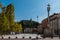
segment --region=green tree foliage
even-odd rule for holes
[[[10,27],[9,22],[6,16],[4,15],[6,14],[1,13],[0,24],[0,29],[2,33],[6,33],[10,31]]]
[[[0,3],[0,9],[2,6],[1,1]]]
[[[13,4],[9,4],[6,9],[6,13],[5,13],[9,21],[10,27],[12,32],[13,28],[12,30],[14,23],[14,8]]]
[[[36,27],[40,24],[38,22],[29,20],[23,20],[18,23],[22,23],[24,29],[25,28],[38,28]]]
[[[6,16],[4,14],[3,19],[3,26],[2,24],[3,28],[2,27],[3,31],[8,32],[10,31],[10,25],[8,20]]]
[[[3,9],[1,13],[0,14],[0,33],[6,33],[4,34],[9,33],[12,31],[15,32],[22,32],[22,25],[17,23],[18,22],[14,22],[14,6],[11,4],[10,4],[6,7],[1,8]]]
[[[20,20],[22,21],[18,22],[20,24],[21,22],[22,26],[23,29],[22,30],[24,34],[24,29],[27,28],[37,28],[39,24],[38,22],[30,20]]]
[[[14,8],[13,4],[9,4],[6,9],[6,15],[11,25],[11,22],[13,25],[14,21]]]
[[[1,12],[0,17],[0,33],[2,31],[3,19],[2,20],[3,14]]]
[[[16,23],[12,26],[15,26],[13,28],[13,32],[22,32],[22,25],[17,23]]]

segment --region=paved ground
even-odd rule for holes
[[[54,37],[53,39],[49,38],[42,38],[41,35],[33,34],[16,34],[18,35],[7,35],[3,35],[3,39],[2,38],[2,36],[0,36],[0,40],[53,40],[60,40],[59,37]],[[36,39],[36,37],[40,38],[41,39]],[[24,39],[21,38],[25,37],[24,38]],[[28,38],[31,37],[31,39]],[[10,36],[10,39],[9,38],[9,36]],[[17,36],[17,39],[16,38]]]
[[[33,38],[39,37],[37,38],[42,38],[41,35],[33,34],[19,34],[15,35],[4,35],[0,36],[1,39],[2,37],[5,38],[10,38],[8,37],[13,38],[17,38],[15,37],[19,38],[23,38],[21,37],[28,38],[30,37]]]
[[[54,37],[53,39],[49,38],[42,39],[45,40],[60,40],[59,37]]]
[[[24,39],[20,38],[16,39],[0,39],[1,40],[60,40],[59,37],[54,37],[53,39],[50,38],[46,38],[42,39],[44,38],[40,39],[30,39],[26,38]]]

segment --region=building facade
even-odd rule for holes
[[[49,17],[50,19],[50,28],[54,29],[52,31],[56,34],[60,34],[60,13],[55,13]],[[48,23],[48,19],[47,18],[43,20],[42,23],[42,27],[45,28],[47,27]]]

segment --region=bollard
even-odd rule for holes
[[[35,38],[38,39],[38,37]]]
[[[53,36],[51,36],[51,39],[53,39]]]
[[[59,34],[59,38],[60,40],[60,36]]]
[[[43,38],[45,38],[45,35],[43,35]]]
[[[31,36],[28,38],[31,39]]]
[[[5,39],[3,37],[3,35],[1,39]]]
[[[22,37],[23,39],[25,38],[23,37]]]
[[[17,39],[19,37],[14,37]]]
[[[53,39],[53,35],[51,35],[51,39]]]
[[[10,35],[8,38],[10,39]]]

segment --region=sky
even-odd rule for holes
[[[4,7],[5,6],[6,6],[10,4],[11,3],[14,5],[15,9],[14,13],[15,17],[15,21],[28,20],[30,20],[32,17],[32,20],[37,21],[37,15],[38,17],[38,22],[40,22],[41,23],[43,19],[47,18],[48,16],[47,10],[47,6],[49,3],[51,8],[50,11],[50,15],[53,15],[55,13],[60,13],[60,0],[0,0],[0,1]]]

